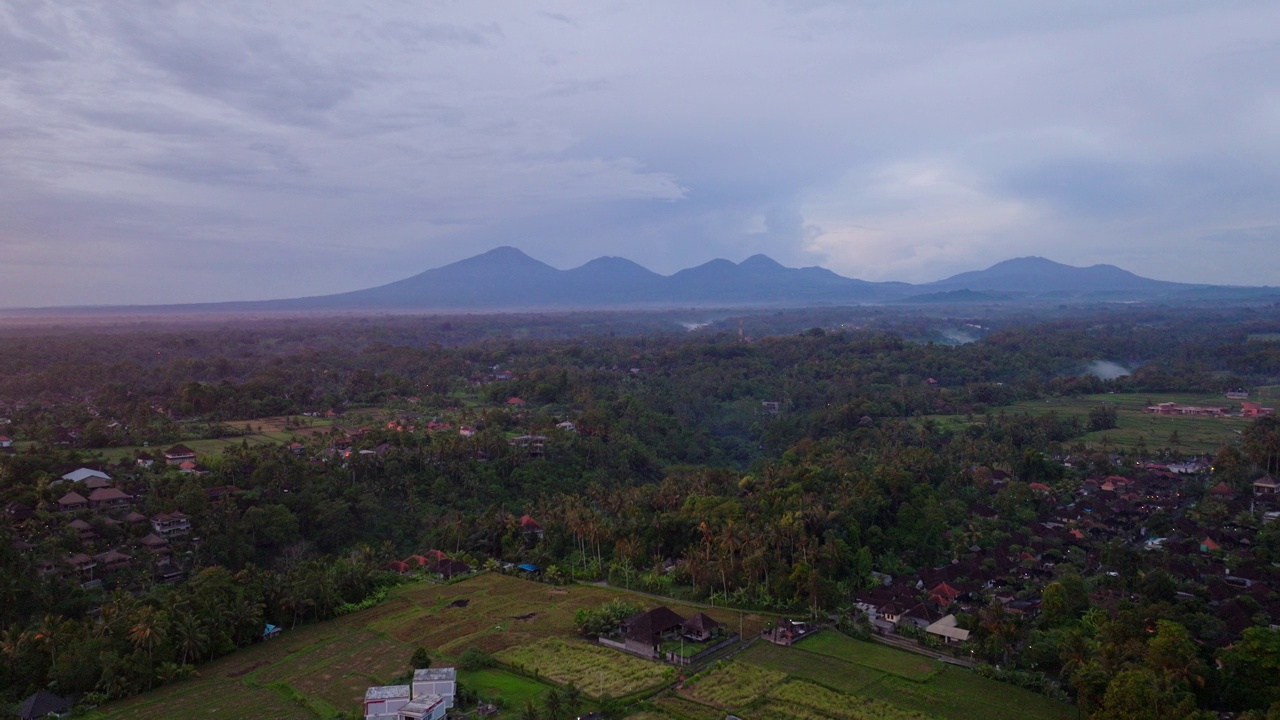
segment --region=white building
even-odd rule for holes
[[[453,707],[456,690],[456,669],[452,667],[445,667],[441,668],[415,669],[412,685],[412,693],[414,697],[430,694],[438,695],[445,699],[447,709]]]
[[[440,720],[445,717],[446,710],[453,706],[456,692],[456,671],[454,667],[420,669],[416,670],[411,685],[380,686],[367,688],[364,704],[364,720]]]

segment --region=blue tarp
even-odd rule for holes
[[[263,638],[268,638],[273,637],[280,633],[280,628],[272,624],[267,623],[265,626],[263,634]]]
[[[535,572],[538,570],[537,566],[528,563],[524,563],[517,566],[520,570],[528,572]]]

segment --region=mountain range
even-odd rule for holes
[[[665,277],[621,257],[600,257],[572,270],[558,270],[512,247],[499,247],[488,252],[381,286],[344,293],[278,300],[119,308],[96,308],[92,310],[180,312],[335,311],[427,311],[522,310],[712,306],[721,307],[749,306],[764,307],[865,304],[970,304],[1074,302],[1166,302],[1172,304],[1230,301],[1273,302],[1280,299],[1280,290],[1188,284],[1148,279],[1111,265],[1074,267],[1039,257],[1016,258],[932,283],[871,282],[845,277],[820,267],[787,268],[765,255],[755,255],[737,264],[721,258]]]

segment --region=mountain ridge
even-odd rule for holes
[[[964,272],[931,283],[875,282],[846,277],[819,266],[788,268],[765,254],[755,254],[738,263],[719,258],[663,276],[625,257],[603,256],[563,271],[532,257],[514,246],[500,246],[479,254],[379,286],[341,293],[271,300],[173,305],[99,306],[78,309],[90,312],[131,311],[171,312],[344,311],[479,311],[711,306],[773,307],[854,304],[962,304],[1159,301],[1207,303],[1219,298],[1247,302],[1276,299],[1277,290],[1169,282],[1149,279],[1113,265],[1071,266],[1038,256],[1012,258],[979,270]],[[30,312],[54,312],[76,308],[38,308]]]

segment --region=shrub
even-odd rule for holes
[[[472,671],[491,667],[494,663],[493,658],[483,650],[473,646],[466,649],[459,658],[459,667],[464,670]]]

